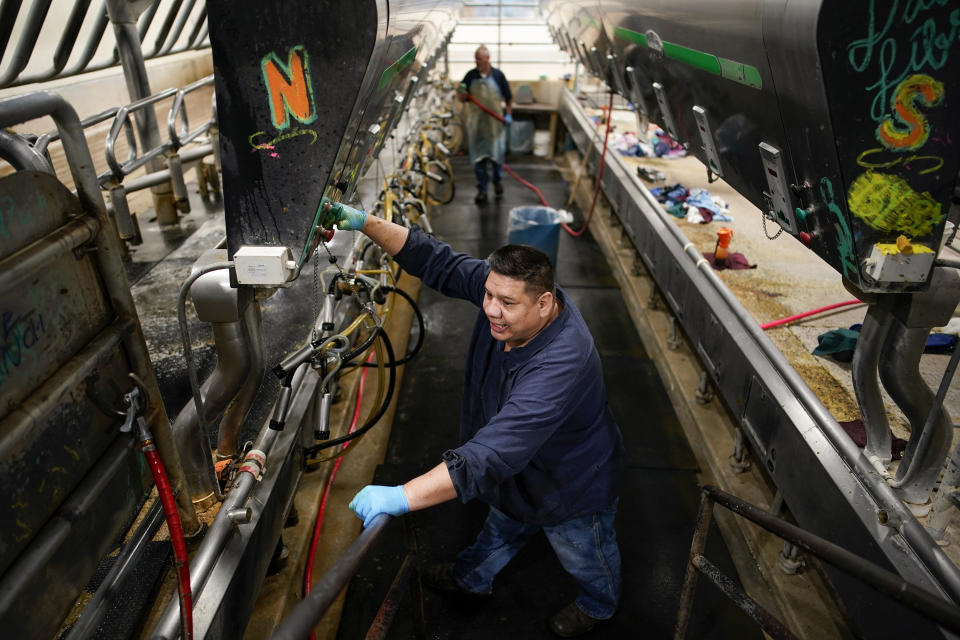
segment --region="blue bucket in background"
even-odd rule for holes
[[[560,225],[563,218],[557,210],[548,207],[536,206],[514,207],[509,213],[508,224],[508,241],[512,244],[523,244],[532,246],[546,253],[550,259],[552,265],[556,268]]]

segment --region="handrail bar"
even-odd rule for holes
[[[121,179],[165,152],[172,146],[170,141],[162,143],[148,150],[142,155],[138,156],[136,139],[130,127],[129,115],[177,94],[178,90],[174,88],[170,88],[120,108],[117,113],[105,143],[105,152],[108,165],[116,178]],[[127,133],[127,138],[129,145],[129,156],[127,161],[122,164],[117,160],[115,153],[116,140],[124,129]]]
[[[364,529],[358,537],[306,596],[283,621],[271,637],[274,640],[302,640],[310,635],[311,631],[356,572],[361,560],[370,552],[392,518],[386,514],[382,513],[375,516],[369,527]]]
[[[189,128],[187,112],[185,106],[185,95],[203,87],[212,85],[215,77],[211,74],[186,86],[178,91],[170,110],[168,118],[168,126],[169,138],[172,145],[172,150],[176,151],[209,130],[215,123],[215,115],[191,132]],[[177,125],[178,115],[182,122],[182,127],[178,132]]]
[[[708,576],[720,590],[774,638],[794,638],[793,634],[774,616],[761,607],[703,556],[714,502],[837,568],[876,590],[952,631],[960,632],[960,607],[932,592],[909,582],[897,575],[837,545],[714,486],[707,485],[702,488],[702,496],[683,586],[675,631],[674,640],[679,640],[685,637],[694,598],[698,570]]]

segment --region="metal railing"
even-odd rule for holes
[[[811,554],[950,630],[960,633],[960,607],[923,588],[919,587],[841,547],[779,518],[764,510],[708,484],[703,489],[682,590],[673,640],[681,640],[685,637],[693,606],[699,572],[711,580],[725,595],[774,639],[792,639],[796,637],[782,622],[749,596],[728,576],[703,556],[715,502]]]
[[[312,590],[294,609],[271,636],[271,640],[300,640],[308,636],[355,574],[361,561],[374,547],[393,517],[380,513],[325,574]],[[405,536],[407,552],[379,610],[365,637],[369,640],[385,639],[408,585],[411,590],[415,634],[419,639],[426,636],[416,537],[408,518],[404,518]]]
[[[21,21],[23,25],[8,56],[14,28],[24,3],[20,0],[11,0],[0,5],[0,60],[5,59],[5,69],[0,76],[0,89],[47,81],[116,66],[121,62],[115,36],[107,28],[110,22],[109,14],[117,15],[128,11],[116,4],[122,0],[104,0],[94,5],[88,0],[77,0],[68,15],[50,10],[54,0],[37,0],[30,5]],[[154,0],[136,20],[137,32],[145,60],[209,46],[205,3],[194,0],[175,0],[169,3]],[[48,55],[51,63],[43,71],[27,72],[31,62],[42,62]],[[60,33],[55,47],[50,47],[42,33]],[[83,47],[76,46],[83,40]]]

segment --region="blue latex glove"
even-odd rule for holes
[[[321,214],[320,225],[326,229],[332,229],[334,225],[341,230],[362,230],[365,224],[367,216],[365,211],[355,209],[342,203],[331,203],[330,210],[325,214]],[[328,198],[324,198],[324,203],[328,202]]]
[[[507,112],[504,116],[505,125],[509,126],[510,125],[511,125],[513,121],[512,114],[508,113]]]
[[[389,487],[374,485],[367,485],[351,501],[348,505],[363,522],[364,529],[370,524],[376,515],[384,513],[394,516],[403,515],[409,511],[409,506],[402,486]]]

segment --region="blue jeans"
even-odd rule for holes
[[[474,167],[478,192],[485,193],[487,188],[490,177],[487,170],[487,163],[492,165],[493,182],[497,184],[501,182],[501,177],[500,164],[487,157],[474,163]]]
[[[620,555],[615,536],[614,521],[617,505],[615,501],[611,508],[593,514],[572,519],[553,526],[526,524],[513,520],[492,506],[483,528],[474,543],[459,554],[454,565],[454,577],[463,588],[475,593],[487,593],[491,591],[494,577],[537,532],[542,528],[564,569],[576,579],[579,589],[576,604],[585,614],[598,619],[609,619],[617,609],[620,593]]]

